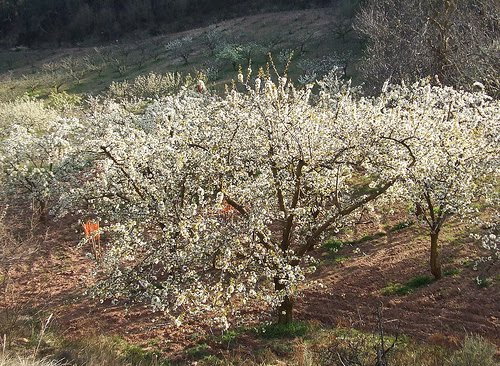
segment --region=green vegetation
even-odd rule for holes
[[[329,252],[336,253],[346,244],[342,241],[334,238],[333,239],[327,240],[323,245]]]
[[[205,343],[202,343],[186,349],[185,352],[187,356],[198,359],[208,356],[210,356],[211,350],[210,346]]]
[[[412,293],[416,289],[430,284],[435,281],[432,277],[425,275],[421,275],[423,276],[418,276],[411,279],[404,284],[398,283],[391,283],[382,289],[382,295],[406,295]]]
[[[338,252],[342,248],[347,245],[353,246],[354,245],[363,243],[377,239],[388,235],[384,232],[375,232],[377,233],[365,235],[359,239],[353,240],[348,240],[344,241],[337,239],[331,239],[325,242],[323,246],[331,252],[334,253]]]
[[[347,242],[347,244],[352,244],[352,245],[356,244],[360,244],[365,242],[370,241],[386,236],[386,233],[382,232],[377,232],[377,233],[369,235],[366,235],[361,238],[357,240]]]
[[[447,277],[458,277],[462,271],[460,268],[449,268],[443,272],[443,275]]]
[[[298,322],[294,321],[286,324],[274,324],[263,326],[259,328],[256,328],[256,332],[260,337],[265,339],[286,338],[290,338],[303,337],[309,333],[312,329],[310,324],[303,322]]]
[[[496,347],[492,344],[486,341],[482,337],[476,336],[467,336],[463,344],[462,348],[454,352],[449,360],[449,364],[455,366],[469,366],[473,365],[490,366],[498,365],[497,361],[494,359],[497,351]]]
[[[217,337],[213,337],[215,342],[229,347],[231,345],[235,343],[241,335],[243,333],[246,331],[246,328],[238,328],[234,329],[230,329],[226,331],[221,335]]]
[[[397,232],[405,229],[414,225],[414,222],[412,220],[408,220],[406,221],[401,222],[397,224],[396,224],[388,229],[389,232]]]
[[[344,263],[344,262],[349,260],[349,257],[347,256],[336,256],[333,258],[333,262],[337,264],[341,264]]]
[[[492,278],[486,277],[478,277],[480,276],[476,277],[475,281],[479,289],[480,288],[485,288],[489,287],[494,284],[494,280]]]

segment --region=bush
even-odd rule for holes
[[[24,97],[11,102],[0,103],[0,140],[6,136],[13,125],[18,125],[38,131],[58,117],[57,113],[54,109],[48,108],[44,105],[44,102],[33,98]]]
[[[496,347],[489,342],[485,341],[482,337],[476,336],[467,336],[461,349],[456,351],[449,360],[448,364],[451,366],[473,366],[477,365],[486,366],[494,366],[498,364],[495,361]]]
[[[117,82],[112,82],[107,93],[110,98],[121,100],[129,100],[135,98],[157,98],[162,96],[175,94],[177,92],[183,87],[188,87],[194,84],[195,80],[189,75],[183,76],[179,73],[174,73],[156,74],[152,72],[146,75],[141,75],[130,82],[129,81]]]

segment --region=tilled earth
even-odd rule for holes
[[[335,254],[320,249],[318,256],[320,263],[318,271],[311,277],[302,294],[297,300],[296,318],[320,323],[326,326],[342,326],[374,331],[377,323],[376,310],[382,306],[384,327],[388,332],[404,334],[425,342],[454,346],[467,334],[478,334],[500,346],[500,308],[499,263],[482,264],[476,271],[473,267],[473,260],[481,254],[476,244],[471,243],[464,235],[458,233],[463,229],[454,224],[443,233],[443,271],[454,269],[455,275],[416,289],[408,295],[383,295],[381,290],[390,283],[403,283],[416,276],[429,274],[428,263],[428,241],[421,229],[414,226],[357,244],[346,245]],[[127,307],[100,302],[85,296],[85,289],[92,281],[91,266],[82,249],[76,246],[81,235],[75,224],[60,222],[51,224],[31,240],[39,243],[38,250],[21,258],[11,269],[8,291],[0,301],[0,312],[9,317],[38,313],[40,317],[53,314],[52,326],[64,338],[75,339],[103,334],[120,336],[132,342],[145,345],[151,340],[160,340],[162,349],[171,354],[181,353],[183,348],[193,343],[192,335],[202,332],[202,325],[195,321],[178,328],[145,306],[135,305]],[[493,285],[480,289],[475,280],[477,276],[493,278]],[[249,313],[260,314],[263,319],[269,316],[259,309],[249,309]]]

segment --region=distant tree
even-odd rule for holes
[[[0,120],[9,116],[0,144],[0,169],[2,177],[2,189],[0,193],[12,196],[20,194],[26,199],[33,201],[34,210],[42,221],[47,217],[49,200],[60,190],[58,189],[72,178],[72,166],[67,159],[75,146],[72,142],[74,142],[79,126],[76,120],[58,117],[56,112],[49,108],[44,107],[42,103],[28,99],[1,105]]]
[[[470,88],[474,82],[481,81],[490,93],[499,95],[500,45],[498,38],[498,30],[500,26],[500,3],[495,0],[411,0],[407,1],[387,0],[367,0],[362,7],[355,23],[355,27],[366,42],[365,56],[360,68],[364,78],[374,86],[379,87],[389,78],[395,82],[404,80],[412,82],[422,77],[437,75],[443,84]]]
[[[189,64],[189,59],[191,54],[194,50],[193,39],[191,36],[186,36],[182,38],[175,39],[167,43],[164,47],[164,49],[172,54],[176,57],[181,57],[185,65]]]

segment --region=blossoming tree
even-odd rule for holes
[[[0,136],[0,168],[3,188],[0,193],[8,195],[20,194],[27,198],[35,203],[35,209],[43,221],[46,217],[47,205],[51,197],[65,186],[73,185],[70,181],[76,169],[70,156],[75,149],[80,125],[77,119],[59,117],[55,111],[44,107],[42,103],[31,100],[22,100],[15,102],[5,103],[0,107],[1,111],[0,115],[9,117],[3,121],[4,127]]]
[[[118,105],[95,117],[91,124],[95,128],[84,150],[97,161],[99,168],[91,172],[85,185],[70,195],[85,198],[89,209],[108,223],[108,249],[99,267],[108,276],[98,287],[101,296],[114,298],[131,297],[150,301],[156,309],[176,314],[186,309],[196,312],[217,311],[223,323],[232,305],[252,300],[264,300],[276,307],[279,322],[292,321],[293,298],[306,274],[314,269],[313,253],[327,232],[352,223],[355,214],[390,190],[415,160],[407,141],[412,138],[413,130],[399,127],[397,117],[381,99],[353,98],[348,88],[331,88],[325,80],[319,100],[311,101],[311,87],[298,90],[283,76],[275,83],[266,75],[257,78],[232,89],[223,98],[207,94],[192,94],[185,92],[155,102],[141,115],[126,112]]]
[[[401,124],[411,126],[415,129],[416,140],[413,149],[416,155],[416,163],[409,168],[402,189],[403,196],[413,204],[417,217],[427,229],[430,237],[430,264],[431,272],[436,279],[442,278],[438,239],[441,229],[452,216],[476,218],[479,204],[490,203],[494,199],[496,190],[495,181],[498,175],[500,148],[499,140],[500,130],[499,102],[482,93],[469,93],[446,87],[431,86],[428,81],[408,87],[403,86],[392,89],[390,98],[397,101]]]

